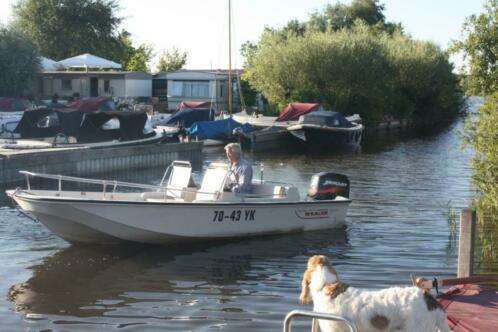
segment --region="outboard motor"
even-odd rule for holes
[[[350,184],[349,179],[345,175],[334,173],[325,172],[321,172],[313,175],[311,179],[310,187],[308,191],[308,197],[314,200],[328,200],[335,199],[338,195],[349,199]]]

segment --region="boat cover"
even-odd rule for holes
[[[286,107],[280,114],[276,121],[293,121],[298,120],[300,116],[318,110],[323,109],[320,104],[316,103],[289,103]]]
[[[354,127],[354,124],[349,121],[340,113],[331,111],[326,111],[321,110],[306,114],[300,117],[298,123],[301,124],[310,124],[323,126],[343,128],[349,128]]]
[[[240,128],[243,133],[247,133],[253,130],[252,126],[248,123],[242,124],[236,121],[231,118],[219,120],[195,122],[189,129],[188,132],[189,136],[193,137],[197,137],[200,139],[212,139],[219,140],[228,139],[233,133],[234,129]]]
[[[465,284],[453,288],[438,296],[438,300],[447,314],[450,328],[455,332],[479,332],[496,331],[498,324],[498,292],[495,290],[483,288],[477,285],[469,284]]]
[[[109,111],[107,112],[86,113],[77,136],[78,142],[96,142],[115,139],[119,139],[121,141],[140,139],[147,136],[142,133],[147,119],[147,115],[145,111]],[[119,119],[119,129],[103,129],[102,126],[107,122],[114,118]]]
[[[174,113],[181,111],[185,109],[202,108],[212,108],[210,102],[189,101],[183,101],[178,104],[177,109]]]
[[[54,114],[54,110],[49,108],[42,108],[38,109],[25,111],[21,119],[14,130],[14,133],[20,134],[21,138],[39,138],[52,137],[61,131],[59,124],[52,126],[47,126],[46,121],[47,117]]]
[[[24,111],[30,108],[31,106],[29,100],[23,98],[5,97],[0,97],[0,112],[17,112]]]
[[[97,142],[118,139],[122,141],[132,140],[144,138],[149,136],[143,134],[144,127],[147,120],[147,116],[146,112],[132,111],[119,111],[93,112],[89,113],[73,109],[58,109],[43,108],[30,111],[25,111],[21,119],[14,132],[19,133],[22,138],[37,138],[52,137],[60,134],[76,137],[78,142]],[[115,117],[119,122],[119,128],[113,129],[103,129],[102,126],[107,122]]]
[[[194,122],[203,121],[209,121],[214,119],[214,110],[209,108],[187,108],[182,110],[175,113],[166,123],[168,125],[172,125],[181,126],[185,128],[189,128]]]
[[[112,111],[116,110],[115,104],[110,98],[102,97],[84,97],[68,103],[67,102],[66,107],[79,110],[84,112],[105,111]]]
[[[69,136],[78,137],[80,134],[80,129],[82,122],[85,113],[81,111],[73,109],[59,109],[55,111],[59,120],[61,133],[66,134],[64,135]]]

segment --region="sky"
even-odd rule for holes
[[[131,33],[135,46],[144,43],[152,46],[155,51],[153,66],[162,52],[173,47],[187,53],[187,69],[209,69],[228,68],[228,0],[118,0],[121,9],[118,14],[125,18],[122,27]],[[453,40],[461,39],[461,28],[466,17],[484,12],[485,0],[380,0],[385,6],[386,21],[401,22],[406,32],[416,39],[433,41],[445,50]],[[257,42],[265,26],[282,27],[291,19],[305,20],[315,11],[323,9],[327,3],[334,3],[338,1],[330,0],[232,0],[232,68],[242,68],[243,60],[240,54],[240,47],[246,40]],[[0,0],[0,24],[8,24],[12,18],[12,6],[18,0]],[[453,58],[458,65],[461,60]],[[342,0],[347,4],[351,0]]]

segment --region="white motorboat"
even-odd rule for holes
[[[308,196],[302,200],[295,186],[265,182],[253,183],[252,192],[244,195],[223,191],[231,174],[227,164],[215,163],[209,164],[199,189],[192,184],[190,162],[175,161],[167,170],[160,185],[151,185],[103,180],[87,179],[22,171],[28,181],[26,189],[7,190],[7,193],[24,213],[38,220],[54,233],[69,242],[108,243],[127,241],[156,244],[274,234],[342,227],[350,201],[349,197],[349,181],[343,174],[321,173],[313,175]],[[58,190],[36,190],[31,188],[30,180],[35,177],[57,180]],[[67,182],[75,182],[102,186],[102,191],[62,190]],[[118,191],[118,188],[127,188],[128,192]],[[139,192],[129,192],[132,187]]]

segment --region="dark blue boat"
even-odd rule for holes
[[[330,111],[315,111],[301,116],[296,124],[287,128],[307,149],[316,150],[314,149],[341,150],[352,150],[356,149],[360,146],[363,130],[363,125],[348,121],[341,113]]]

